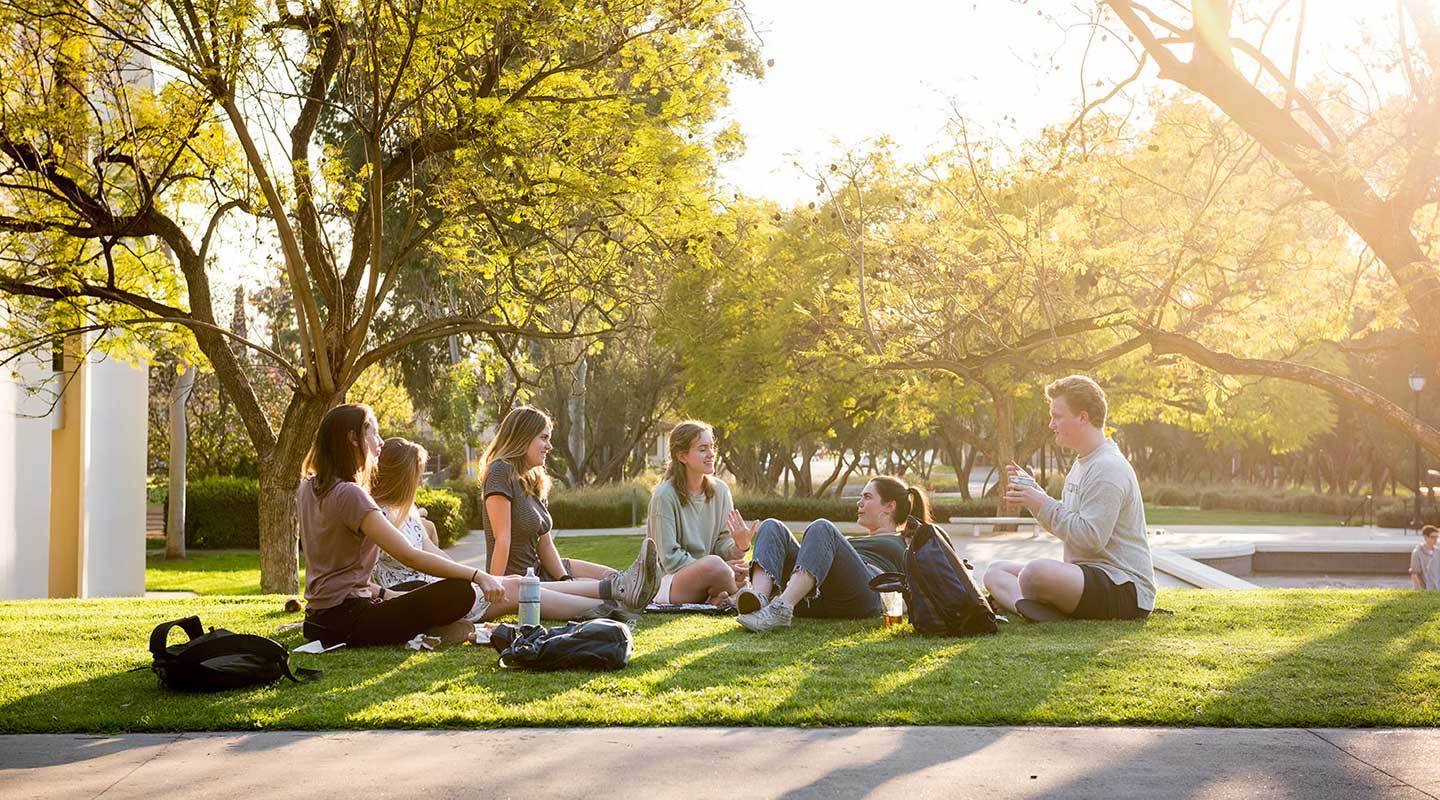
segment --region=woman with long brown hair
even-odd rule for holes
[[[742,560],[756,531],[756,525],[746,523],[734,506],[728,486],[715,476],[715,451],[713,430],[706,423],[690,420],[679,423],[670,433],[670,460],[665,477],[653,491],[647,518],[647,537],[655,542],[666,574],[656,598],[660,602],[729,604],[743,580],[746,569]]]
[[[306,617],[302,632],[308,639],[319,639],[326,647],[337,644],[370,645],[402,643],[425,631],[436,633],[449,642],[473,638],[474,626],[462,619],[477,599],[472,583],[479,586],[485,598],[496,602],[504,598],[504,588],[494,577],[438,554],[415,549],[384,515],[368,491],[381,445],[374,412],[362,404],[344,404],[331,409],[322,419],[305,462],[304,473],[296,494],[296,507],[306,559]],[[410,593],[394,593],[371,583],[371,573],[381,551],[393,556],[400,564],[440,579]]]
[[[903,533],[910,518],[931,522],[929,503],[921,491],[894,477],[881,475],[867,482],[857,503],[857,522],[868,531],[867,535],[846,538],[831,521],[820,519],[810,524],[800,542],[777,520],[767,519],[758,526],[751,566],[751,586],[741,591],[737,598],[738,622],[751,631],[766,632],[790,625],[794,615],[833,618],[864,618],[884,614],[879,595],[868,587],[871,579],[885,572],[904,572],[906,544]]]
[[[650,541],[642,541],[639,555],[625,571],[578,559],[562,558],[555,544],[547,501],[552,481],[544,465],[551,446],[552,422],[546,413],[526,404],[508,412],[484,454],[483,500],[486,514],[485,532],[490,573],[499,576],[523,575],[530,568],[545,582],[541,600],[541,616],[561,618],[579,613],[575,608],[582,600],[592,606],[595,600],[616,602],[633,610],[642,610],[655,595],[661,579],[660,562]]]

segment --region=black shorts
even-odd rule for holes
[[[1100,620],[1133,620],[1146,618],[1151,612],[1138,608],[1136,583],[1130,581],[1117,585],[1101,568],[1081,563],[1080,568],[1084,574],[1082,597],[1070,617],[1077,619]]]

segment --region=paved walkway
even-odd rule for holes
[[[588,798],[600,795],[625,797],[762,798],[863,797],[914,799],[935,797],[1092,798],[1300,798],[1314,800],[1381,798],[1434,798],[1440,795],[1440,733],[1435,730],[1377,730],[933,727],[822,729],[728,728],[639,728],[156,734],[110,736],[42,735],[0,737],[0,798],[208,798],[212,797],[393,798],[458,796]]]

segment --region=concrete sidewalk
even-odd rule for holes
[[[1123,798],[1434,798],[1440,791],[1440,732],[1432,730],[1175,729],[1135,728],[823,728],[637,728],[155,734],[109,736],[41,735],[0,737],[0,798],[297,797],[378,800],[382,798],[475,796],[589,798],[599,795],[626,797],[749,798],[870,797],[915,800],[928,797]]]

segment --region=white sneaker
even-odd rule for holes
[[[737,621],[744,627],[754,632],[761,633],[772,631],[782,627],[790,627],[793,619],[793,607],[781,598],[777,598],[753,613],[742,614],[737,617]]]

